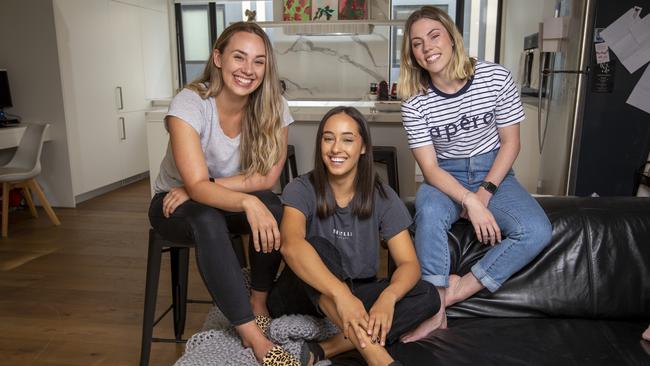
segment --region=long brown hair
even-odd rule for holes
[[[383,198],[387,197],[380,179],[375,171],[372,145],[370,133],[367,122],[362,114],[354,107],[339,106],[332,109],[326,113],[320,122],[316,137],[316,143],[314,157],[314,168],[310,174],[309,178],[315,189],[317,200],[317,212],[320,219],[325,218],[334,214],[336,207],[336,202],[328,178],[328,170],[322,159],[321,148],[323,132],[325,124],[329,118],[336,114],[343,113],[352,118],[356,123],[365,148],[365,153],[360,155],[355,180],[355,193],[351,202],[353,214],[362,219],[370,217],[374,207],[374,190],[378,191]]]
[[[270,40],[261,27],[254,22],[237,22],[226,28],[214,43],[213,50],[218,50],[223,53],[233,35],[239,32],[246,32],[255,34],[263,40],[266,53],[265,71],[264,78],[260,86],[250,94],[241,120],[240,160],[242,172],[247,175],[258,173],[265,176],[270,170],[281,158],[282,147],[285,143],[282,132],[282,117],[284,105],[282,100],[275,58]],[[204,99],[217,96],[223,88],[223,79],[221,69],[216,67],[211,56],[206,65],[202,75],[190,83],[186,87],[196,92]]]
[[[455,24],[448,14],[437,7],[431,6],[425,6],[413,12],[406,21],[404,28],[404,33],[401,52],[400,74],[397,88],[397,92],[401,99],[405,100],[419,93],[425,93],[429,85],[431,79],[429,73],[418,64],[412,52],[410,31],[413,24],[420,19],[429,19],[440,22],[449,34],[453,44],[453,52],[449,65],[446,70],[451,78],[459,80],[465,80],[471,77],[474,73],[474,68],[476,60],[469,57],[464,47],[463,39]]]

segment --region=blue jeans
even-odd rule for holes
[[[551,237],[551,225],[545,213],[534,198],[520,185],[511,169],[489,202],[488,208],[493,215],[501,231],[502,241],[493,246],[471,269],[476,278],[490,291],[494,292],[511,276],[535,258],[549,242]],[[416,228],[415,243],[417,254],[421,264],[423,279],[438,287],[449,287],[450,260],[447,233],[451,226],[459,217],[462,210],[461,206],[435,187],[425,183],[420,186],[416,196]],[[475,192],[490,170],[498,152],[494,151],[469,158],[457,159],[439,159],[439,166],[450,174],[468,190]]]

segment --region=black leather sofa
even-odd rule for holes
[[[641,340],[641,334],[650,322],[650,199],[634,198],[582,198],[547,197],[537,199],[548,215],[553,227],[552,242],[535,260],[512,277],[494,295],[485,290],[473,297],[448,309],[449,329],[435,331],[423,340],[413,343],[392,345],[390,352],[405,365],[650,365],[650,342]],[[469,221],[458,221],[449,234],[453,272],[465,274],[488,248],[477,242]],[[333,365],[365,365],[357,352],[336,356]]]

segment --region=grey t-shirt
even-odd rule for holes
[[[176,116],[187,123],[196,130],[200,137],[201,148],[204,154],[210,177],[215,178],[237,175],[240,171],[240,155],[239,151],[240,135],[232,138],[225,135],[220,125],[214,96],[203,100],[196,92],[189,89],[184,89],[172,99],[167,116]],[[160,167],[160,172],[155,183],[155,193],[166,192],[172,189],[183,185],[182,179],[175,164],[170,144],[168,143],[167,150]],[[287,101],[282,97],[284,108],[282,119],[285,127],[294,121],[290,113]],[[166,122],[164,127],[168,129]]]
[[[305,215],[307,224],[306,231],[306,237],[319,236],[325,238],[337,248],[342,256],[343,268],[350,279],[358,279],[376,276],[379,268],[379,254],[380,238],[387,240],[409,227],[412,222],[409,212],[395,192],[387,184],[382,185],[388,197],[383,198],[376,190],[374,194],[374,210],[370,217],[362,220],[353,214],[350,205],[344,208],[338,207],[333,215],[324,219],[318,218],[315,190],[309,178],[309,173],[295,179],[285,187],[282,196],[283,204],[299,210]]]

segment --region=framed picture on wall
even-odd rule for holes
[[[312,0],[283,0],[283,21],[307,21],[311,20],[311,10]]]
[[[312,5],[312,20],[319,21],[330,21],[338,19],[338,4],[339,0],[313,0]]]
[[[368,0],[338,0],[338,19],[345,20],[353,20],[368,19]]]

